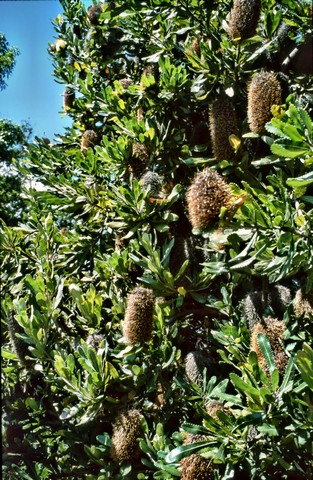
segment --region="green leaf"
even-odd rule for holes
[[[287,185],[294,187],[299,187],[308,185],[312,183],[313,183],[313,172],[310,172],[302,176],[295,178],[288,178],[286,181]]]
[[[279,435],[279,433],[277,429],[274,425],[267,424],[263,424],[263,425],[257,427],[258,431],[259,431],[262,433],[271,437],[275,437]]]
[[[313,123],[309,115],[306,111],[301,108],[300,107],[299,112],[300,116],[304,126],[307,129],[309,138],[313,137],[312,136],[313,127]]]
[[[248,397],[254,402],[261,407],[262,403],[262,402],[259,390],[251,385],[252,384],[248,383],[241,378],[236,374],[232,372],[229,376],[232,382],[235,387],[239,392],[244,394]]]
[[[257,341],[265,360],[270,373],[271,375],[275,369],[277,369],[274,358],[273,354],[268,338],[263,333],[259,333],[257,337]]]
[[[64,283],[64,279],[61,279],[61,280],[58,287],[57,293],[54,304],[53,308],[56,309],[59,305],[62,299],[63,293]]]
[[[283,145],[275,143],[273,143],[270,148],[272,153],[279,156],[293,159],[299,157],[310,154],[310,149],[302,147],[298,147],[293,145],[286,145],[288,144]]]
[[[293,380],[295,367],[293,358],[289,358],[285,371],[283,379],[280,388],[280,394],[283,394],[288,392],[292,390],[293,386]]]
[[[300,371],[302,378],[313,392],[313,349],[309,345],[305,343],[302,350],[298,351],[296,357],[296,363]]]
[[[203,441],[178,447],[171,451],[166,455],[165,460],[168,463],[175,463],[180,461],[181,459],[198,452],[202,449],[216,442],[209,441]]]

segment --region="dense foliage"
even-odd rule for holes
[[[15,228],[4,226],[1,233],[3,347],[2,351],[4,478],[47,479],[69,478],[94,480],[119,479],[312,479],[313,375],[312,325],[313,309],[313,164],[312,79],[309,68],[312,9],[308,2],[276,1],[140,0],[109,2],[86,9],[79,0],[61,0],[63,11],[54,21],[56,37],[49,46],[56,80],[64,85],[63,114],[72,117],[73,126],[52,140],[36,138],[29,147],[23,170],[46,188],[25,190],[30,207],[27,221]]]

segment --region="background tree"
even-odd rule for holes
[[[23,176],[18,167],[18,164],[21,160],[23,156],[23,149],[29,140],[31,133],[31,128],[28,123],[18,125],[7,119],[0,119],[0,164],[1,168],[0,177],[0,194],[1,198],[0,211],[0,217],[7,225],[16,226],[26,213],[27,209],[27,202],[21,195],[22,190]]]
[[[0,32],[0,90],[3,90],[6,86],[5,79],[10,76],[15,66],[16,58],[19,53],[18,49],[15,46],[11,47],[6,39],[4,34]]]
[[[20,126],[7,119],[0,119],[0,195],[1,199],[0,208],[0,218],[8,225],[17,225],[22,218],[26,208],[26,201],[21,197],[22,183],[22,179],[18,169],[16,167],[17,162],[21,159],[23,148],[29,140],[31,133],[31,128],[26,122]],[[4,35],[0,32],[0,91],[6,87],[5,79],[10,76],[14,68],[19,50],[15,47],[10,47]]]
[[[44,191],[27,190],[32,206],[27,224],[16,228],[4,227],[1,239],[3,340],[4,478],[36,478],[141,479],[312,478],[312,347],[312,182],[312,78],[302,71],[296,61],[311,30],[311,7],[305,2],[227,2],[198,0],[173,2],[164,0],[109,2],[85,8],[78,0],[62,0],[63,12],[54,22],[57,37],[50,47],[56,80],[64,84],[63,112],[73,118],[73,126],[53,142],[37,139],[28,148],[26,171],[46,186]]]

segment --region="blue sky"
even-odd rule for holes
[[[69,117],[62,118],[62,94],[65,86],[57,83],[52,75],[52,60],[47,51],[49,42],[53,43],[56,35],[51,22],[63,10],[58,0],[0,0],[0,31],[4,34],[10,45],[18,47],[20,54],[17,58],[15,69],[7,81],[7,88],[0,92],[0,117],[10,119],[18,124],[25,120],[31,124],[34,135],[53,139],[54,134],[63,134],[64,127],[72,125]],[[93,1],[84,2],[88,7]]]

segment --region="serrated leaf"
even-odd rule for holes
[[[297,352],[296,359],[296,363],[300,371],[303,380],[304,380],[311,390],[313,390],[313,350],[308,344],[304,344],[303,349]]]
[[[309,137],[311,138],[312,134],[313,127],[313,123],[308,113],[304,110],[300,108],[299,111],[300,116],[303,123],[308,132]]]
[[[302,176],[295,178],[288,178],[286,181],[287,185],[294,187],[298,187],[308,185],[312,183],[313,183],[313,172],[310,172]]]
[[[295,367],[294,364],[294,360],[291,358],[289,358],[285,371],[283,379],[280,388],[280,393],[283,394],[289,392],[293,387],[293,380]]]
[[[208,446],[214,442],[207,440],[209,441],[203,441],[192,444],[184,445],[181,446],[176,448],[170,452],[166,455],[165,460],[168,463],[175,463],[180,461],[181,459],[186,457],[192,454],[196,453],[200,450]]]
[[[260,349],[266,362],[269,371],[271,375],[275,369],[277,369],[274,358],[270,343],[269,342],[268,338],[263,333],[259,333],[257,336],[257,342]]]
[[[275,143],[273,143],[270,148],[271,148],[272,153],[279,156],[293,159],[302,156],[306,155],[310,153],[310,151],[308,148],[293,146],[295,145],[286,145],[288,144],[283,145]]]

